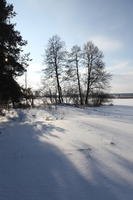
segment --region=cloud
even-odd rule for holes
[[[111,38],[104,36],[96,36],[89,38],[101,49],[105,51],[115,51],[120,49],[123,48],[123,43],[121,41],[117,40],[115,40]]]
[[[30,65],[27,69],[27,83],[28,87],[35,89],[36,89],[40,88],[41,84],[42,72],[42,68],[43,68],[41,64],[35,63],[30,63]],[[20,84],[25,87],[25,73],[24,75],[20,77],[17,79],[19,83]]]
[[[123,76],[121,75],[128,76],[133,76],[133,71],[128,71],[130,72],[120,72],[119,75],[120,75]]]
[[[132,93],[133,91],[132,84],[133,86],[133,77],[132,79],[133,75],[133,72],[126,72],[128,73],[123,74],[125,73],[115,74],[114,73],[113,78],[111,82],[111,87],[112,87],[111,91],[115,93],[125,93],[123,92],[127,93],[130,92],[128,93]]]
[[[122,62],[121,62],[112,66],[107,67],[108,70],[112,72],[115,72],[124,68],[125,68],[129,67],[129,63],[131,62],[127,61],[124,61]]]
[[[111,85],[112,89],[112,92],[120,93],[121,92],[125,93],[128,92],[133,92],[133,87],[132,89],[133,81],[133,71],[132,67],[131,62],[127,61],[122,61],[124,62],[121,62],[113,66],[106,68],[111,72],[113,76],[112,77]]]
[[[122,62],[117,62],[117,63],[109,67],[107,67],[107,69],[110,73],[111,71],[112,76],[111,87],[111,92],[116,93],[125,93],[123,92],[128,93],[133,92],[133,87],[132,89],[133,81],[133,72],[132,65],[133,63],[130,61],[120,61]]]

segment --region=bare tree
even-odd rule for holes
[[[52,95],[52,97],[56,98],[56,102],[62,103],[63,99],[62,92],[64,96],[68,101],[68,95],[72,95],[76,99],[77,103],[82,105],[84,104],[88,105],[90,100],[89,97],[100,93],[105,91],[105,89],[109,86],[109,82],[111,75],[105,71],[105,65],[103,61],[103,53],[91,42],[87,42],[82,50],[77,45],[73,46],[70,53],[67,53],[65,49],[65,43],[61,40],[59,36],[56,35],[49,39],[48,45],[45,54],[45,58],[44,60],[46,65],[44,70],[43,70],[45,74],[44,79],[45,93]]]
[[[65,43],[62,41],[61,40],[59,36],[55,35],[53,37],[49,39],[48,45],[45,53],[45,58],[46,68],[42,71],[44,71],[45,75],[48,79],[51,78],[56,82],[57,91],[58,93],[58,97],[59,103],[61,103],[63,102],[62,91],[60,82],[61,78],[61,74],[63,73],[63,69],[65,62],[66,53],[65,48]]]
[[[86,91],[85,100],[85,104],[88,104],[89,96],[90,95],[92,91],[104,89],[109,85],[109,81],[111,77],[111,75],[105,71],[105,65],[103,61],[103,56],[104,58],[102,51],[99,50],[97,46],[96,46],[91,42],[87,42],[84,46],[83,53],[84,63],[87,69],[86,82]]]
[[[79,71],[79,63],[81,59],[81,48],[78,46],[76,45],[72,47],[71,52],[69,55],[68,65],[67,74],[68,78],[72,79],[73,81],[77,81],[78,89],[78,90],[80,101],[81,106],[83,103],[81,88],[80,74]]]

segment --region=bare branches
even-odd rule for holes
[[[84,45],[83,54],[84,60],[84,64],[88,71],[88,73],[86,77],[86,91],[85,104],[88,104],[89,94],[92,93],[92,90],[97,89],[102,90],[106,88],[109,82],[110,76],[111,78],[110,74],[105,71],[105,65],[103,61],[103,53],[99,50],[97,46],[95,46],[92,42],[88,42]]]
[[[44,70],[45,75],[51,84],[54,80],[54,84],[50,86],[53,88],[53,85],[57,91],[60,104],[62,101],[62,95],[71,94],[76,98],[78,98],[80,104],[89,104],[89,99],[91,94],[95,92],[102,92],[109,87],[109,83],[111,78],[111,74],[106,72],[105,68],[105,64],[103,60],[104,56],[102,51],[90,41],[86,43],[82,49],[78,45],[74,45],[69,53],[65,50],[64,46],[64,42],[62,42],[60,38],[56,35],[49,39],[47,48],[45,54],[45,59],[46,67]]]
[[[44,60],[46,64],[46,68],[43,70],[47,78],[52,78],[56,80],[56,84],[58,93],[59,103],[62,103],[63,101],[62,95],[62,91],[61,87],[60,82],[61,73],[63,72],[63,67],[65,63],[66,52],[65,49],[65,43],[62,41],[61,40],[59,36],[55,35],[53,37],[49,39],[47,48],[45,52],[45,58]]]

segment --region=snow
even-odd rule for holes
[[[118,98],[114,99],[113,100],[114,105],[121,105],[125,106],[125,105],[129,106],[133,106],[133,98],[129,99],[116,99]]]
[[[133,150],[133,106],[131,98],[128,105],[128,100],[114,101],[115,106],[110,106],[94,107],[82,109],[71,106],[54,106],[47,108],[42,107],[38,108],[23,110],[19,109],[10,111],[5,117],[0,117],[0,200],[41,200],[43,199],[50,200],[132,200],[133,198],[133,158],[132,154]]]

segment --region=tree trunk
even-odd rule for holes
[[[87,86],[86,96],[85,100],[85,104],[88,105],[88,100],[90,89],[90,78],[91,68],[88,63],[88,73]]]
[[[55,64],[56,68],[56,77],[57,83],[57,87],[59,98],[59,103],[62,103],[63,102],[62,93],[59,80],[58,69],[57,64]]]
[[[76,57],[76,64],[77,74],[78,84],[79,92],[80,100],[80,104],[83,105],[83,102],[81,90],[80,80],[79,73],[78,64],[77,55]]]
[[[88,75],[87,86],[87,90],[86,95],[85,104],[88,105],[88,100],[90,89],[90,82],[92,67],[93,57],[91,54],[90,57],[88,55]]]

